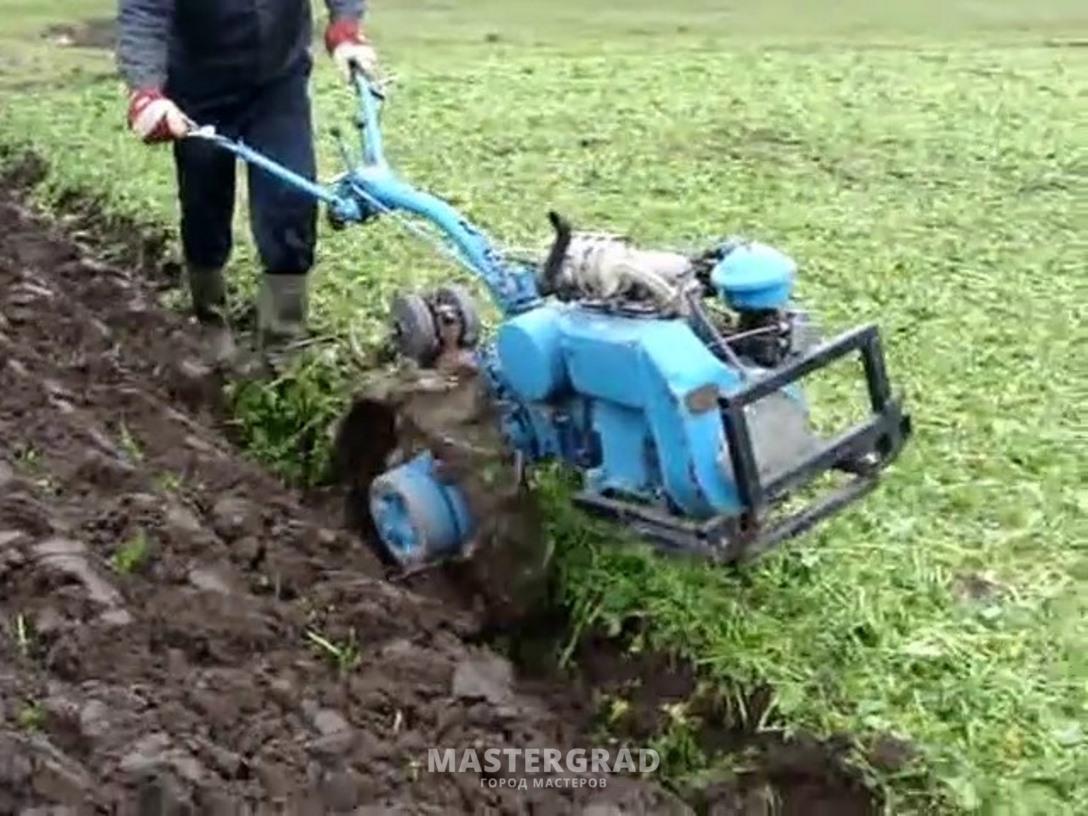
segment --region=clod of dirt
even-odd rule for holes
[[[774,803],[766,786],[760,786],[754,789],[745,791],[736,789],[732,781],[723,784],[720,790],[712,790],[709,794],[709,803],[706,809],[707,816],[775,816]]]
[[[214,370],[199,361],[184,358],[173,367],[174,374],[171,386],[171,395],[182,405],[192,410],[199,410],[206,407],[219,407],[222,401],[221,392],[222,380]]]
[[[69,619],[63,615],[55,608],[51,606],[47,606],[37,611],[33,618],[34,622],[34,629],[38,635],[49,637],[59,632],[69,625]]]
[[[119,767],[122,772],[136,778],[143,777],[166,770],[191,783],[198,784],[206,777],[206,770],[191,754],[175,746],[167,733],[153,733],[139,740],[119,762]]]
[[[869,761],[876,768],[888,773],[897,773],[906,769],[918,756],[918,751],[915,746],[906,741],[888,734],[877,737],[869,751]]]
[[[200,812],[191,794],[184,784],[167,772],[160,772],[143,780],[138,789],[138,809],[140,813],[168,814],[172,816]]]
[[[321,783],[322,798],[332,812],[351,812],[358,805],[363,784],[360,776],[351,770],[328,772]]]
[[[1006,590],[1006,586],[992,578],[980,573],[964,573],[955,579],[952,589],[954,595],[962,602],[975,602],[992,600],[1004,594]]]
[[[52,25],[45,29],[43,36],[54,44],[64,47],[74,47],[104,49],[113,49],[115,42],[115,21],[109,18],[94,18],[75,24]]]
[[[233,541],[252,531],[254,527],[259,526],[259,508],[247,500],[229,496],[221,499],[213,506],[211,514],[212,526],[216,533],[228,541]]]
[[[337,711],[330,709],[321,709],[313,712],[309,719],[311,727],[320,735],[308,744],[309,750],[316,755],[332,758],[346,754],[350,752],[355,741],[355,731],[343,716]]]
[[[6,548],[26,537],[21,530],[0,530],[0,549],[7,551]]]
[[[345,718],[337,712],[331,709],[322,709],[315,712],[311,719],[312,726],[323,736],[327,736],[344,733],[350,733],[352,729]]]
[[[33,554],[46,569],[77,580],[86,590],[91,601],[108,609],[116,608],[121,605],[122,599],[117,590],[100,576],[88,562],[86,546],[80,542],[57,538],[52,538],[37,544],[33,549]]]
[[[587,683],[602,692],[621,697],[626,704],[625,713],[615,721],[616,730],[636,741],[645,742],[662,732],[669,722],[669,707],[682,702],[690,706],[705,704],[697,694],[697,681],[691,665],[659,653],[625,650],[619,642],[588,634],[574,656]],[[731,744],[713,744],[717,735],[709,735],[703,746],[708,753],[730,748]]]
[[[188,580],[190,584],[201,591],[215,593],[228,596],[232,594],[231,583],[219,573],[211,569],[203,568],[193,568],[188,574]]]
[[[96,621],[108,627],[124,627],[130,625],[133,621],[132,615],[126,610],[122,608],[111,608],[100,614]]]
[[[467,699],[484,700],[496,706],[506,705],[513,699],[514,670],[509,662],[497,655],[485,655],[463,661],[455,669],[453,680],[453,690],[455,695]]]
[[[176,534],[189,535],[195,535],[204,532],[199,520],[194,513],[184,506],[177,504],[171,504],[167,510],[164,521],[167,529]]]
[[[131,478],[138,472],[132,465],[120,458],[94,450],[90,450],[85,453],[70,477],[71,482],[98,485],[115,485],[121,488],[125,488],[131,485]]]
[[[63,805],[76,806],[84,803],[93,787],[93,781],[77,763],[60,751],[41,735],[26,737],[0,733],[0,806],[4,805],[9,795],[5,791],[31,791],[45,800]]]
[[[111,726],[109,706],[99,700],[90,700],[81,709],[78,716],[79,728],[81,736],[92,744],[100,740],[107,735]]]
[[[695,810],[674,794],[660,790],[651,790],[622,778],[609,779],[607,792],[601,791],[598,802],[591,799],[581,811],[581,816],[627,816],[631,814],[654,814],[654,816],[695,816]]]
[[[27,557],[20,543],[25,541],[26,537],[20,530],[0,530],[0,582],[4,575],[25,563]]]

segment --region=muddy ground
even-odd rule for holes
[[[0,184],[0,813],[593,813],[871,813],[871,798],[823,753],[769,752],[756,773],[721,785],[688,804],[650,781],[612,777],[604,789],[491,787],[484,775],[428,773],[427,748],[591,746],[592,688],[617,688],[627,668],[598,659],[579,676],[527,676],[485,643],[485,622],[469,603],[385,581],[381,565],[327,507],[315,508],[232,448],[221,426],[215,381],[198,364],[188,325],[156,305],[157,282],[134,270],[97,261],[84,245],[28,210],[14,177]],[[681,696],[693,688],[688,677],[672,693]],[[641,708],[653,712],[654,695]]]

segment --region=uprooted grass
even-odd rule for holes
[[[1085,96],[1088,61],[1082,51],[1029,46],[816,51],[690,48],[672,52],[664,40],[639,39],[644,48],[542,57],[496,44],[467,48],[437,70],[434,57],[404,43],[397,71],[402,81],[386,112],[387,151],[407,176],[449,198],[510,245],[539,244],[546,238],[545,210],[558,208],[583,225],[627,231],[644,240],[682,247],[739,231],[779,244],[801,260],[801,296],[833,327],[876,319],[884,330],[891,375],[906,389],[918,430],[914,442],[881,491],[788,550],[739,575],[656,558],[636,548],[616,546],[616,532],[567,511],[561,489],[552,494],[564,598],[576,629],[638,630],[633,647],[680,651],[708,678],[740,697],[757,683],[774,688],[773,707],[762,724],[823,734],[894,735],[919,749],[923,765],[874,779],[887,789],[892,812],[904,812],[903,792],[931,784],[945,803],[998,814],[1088,812],[1088,670],[1086,629],[1088,479],[1083,468],[1088,285],[1081,202],[1085,173],[1075,112]],[[254,448],[300,477],[298,454],[336,413],[351,378],[347,337],[368,348],[381,337],[385,303],[396,289],[457,275],[389,223],[323,236],[315,295],[317,329],[331,338],[287,384],[245,393],[241,421]],[[174,216],[172,178],[166,154],[138,148],[118,125],[118,96],[102,83],[7,100],[0,140],[27,143],[49,156],[54,170],[40,192],[47,202],[72,187],[107,190],[111,209],[168,225]],[[353,100],[322,67],[315,83],[319,125],[347,123]],[[239,301],[252,293],[253,247],[243,239],[235,257]],[[332,144],[322,138],[322,167],[336,167]]]

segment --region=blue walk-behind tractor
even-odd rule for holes
[[[554,243],[540,261],[512,260],[449,204],[400,180],[384,159],[378,117],[384,93],[357,75],[362,161],[344,173],[328,185],[312,184],[242,144],[203,129],[194,131],[319,199],[338,227],[403,212],[436,226],[456,258],[485,285],[502,318],[487,338],[467,288],[451,285],[430,293],[400,295],[393,304],[395,345],[422,369],[437,369],[452,355],[472,359],[500,422],[502,440],[524,462],[560,461],[581,476],[577,503],[586,510],[607,517],[668,550],[702,553],[722,562],[748,558],[802,532],[867,493],[910,436],[910,419],[890,389],[878,328],[869,324],[822,342],[804,314],[791,306],[796,265],[782,252],[751,240],[724,240],[695,255],[641,249],[621,237],[577,231],[553,212]],[[444,472],[440,454],[426,449],[387,467],[370,481],[366,505],[381,545],[395,563],[408,570],[467,553],[479,522],[457,483]],[[830,439],[814,431],[799,380],[852,353],[862,360],[871,412],[861,423]],[[783,501],[830,470],[843,473],[842,484],[783,514]]]

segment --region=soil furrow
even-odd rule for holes
[[[579,813],[595,805],[626,806],[625,812],[685,812],[685,806],[653,784],[616,779],[604,789],[492,789],[476,774],[427,773],[428,747],[568,747],[585,744],[586,709],[565,686],[523,688],[506,660],[478,644],[480,623],[472,613],[388,583],[367,548],[233,449],[213,423],[206,397],[216,391],[195,361],[191,337],[181,318],[154,306],[154,283],[95,262],[6,192],[0,200],[0,610],[0,813],[61,804],[88,813],[391,812]],[[318,640],[343,647],[338,659]],[[483,675],[489,683],[463,682]]]

